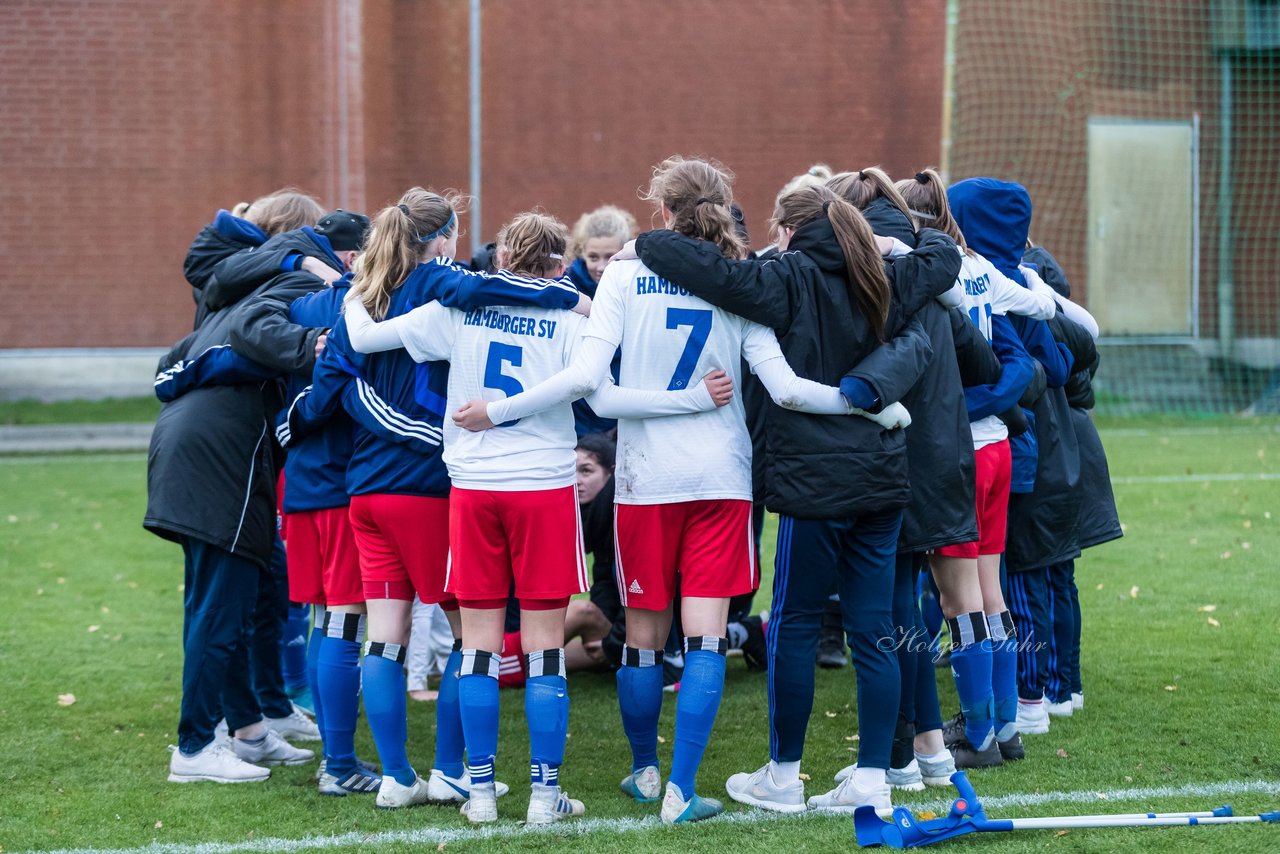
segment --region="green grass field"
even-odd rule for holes
[[[179,549],[142,531],[146,460],[140,455],[0,459],[0,685],[0,850],[133,848],[160,843],[164,850],[368,850],[453,849],[562,850],[566,844],[595,851],[830,850],[854,848],[851,819],[827,816],[780,819],[731,804],[726,818],[676,830],[657,826],[655,809],[628,801],[615,788],[630,763],[609,674],[571,675],[572,713],[564,784],[587,804],[588,818],[540,832],[521,831],[527,749],[521,695],[505,692],[499,776],[513,785],[497,827],[476,831],[453,809],[430,807],[382,814],[366,798],[326,799],[315,794],[311,766],[277,770],[265,785],[172,785],[165,780],[180,694],[181,558]],[[1276,572],[1280,530],[1280,433],[1275,422],[1219,421],[1113,425],[1104,431],[1127,537],[1087,553],[1077,568],[1085,619],[1083,662],[1087,707],[1071,719],[1056,719],[1050,734],[1027,737],[1027,760],[971,777],[994,817],[1209,808],[1231,802],[1239,814],[1280,807],[1280,670],[1274,659],[1280,635],[1280,585]],[[1042,831],[972,837],[947,844],[968,851],[1280,850],[1280,826]],[[765,681],[731,659],[725,699],[700,777],[700,792],[723,797],[723,780],[734,771],[753,770],[767,758]],[[809,794],[829,789],[832,773],[855,758],[852,673],[820,672],[804,767]],[[434,709],[410,703],[410,754],[420,771],[430,767]],[[943,789],[894,800],[936,809],[950,796]],[[664,763],[669,762],[674,702],[668,699],[663,717]],[[945,714],[956,710],[949,674],[939,674]],[[376,758],[363,724],[359,743],[364,756]],[[767,607],[767,579],[757,606]]]

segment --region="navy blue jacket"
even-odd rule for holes
[[[197,307],[193,329],[201,323],[210,311],[203,303],[203,293],[212,278],[215,266],[224,259],[241,251],[257,247],[267,240],[267,234],[251,222],[235,216],[224,209],[218,211],[213,222],[205,226],[197,235],[190,247],[184,261],[184,275],[192,289],[192,295]]]
[[[236,303],[268,280],[285,272],[298,271],[303,257],[314,257],[324,262],[340,273],[344,272],[344,266],[333,250],[327,237],[316,232],[309,226],[277,234],[249,251],[238,252],[219,261],[213,269],[211,278],[205,289],[204,296],[206,306],[211,311]]]

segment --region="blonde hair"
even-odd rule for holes
[[[630,213],[614,205],[604,205],[580,216],[573,227],[570,253],[573,258],[579,257],[584,253],[587,241],[594,238],[614,238],[620,247],[633,237],[636,231],[636,221]]]
[[[664,206],[672,213],[671,230],[715,243],[726,258],[739,259],[745,257],[745,246],[738,236],[730,209],[732,202],[732,173],[719,164],[712,161],[674,156],[656,166],[648,189],[641,197]]]
[[[829,188],[860,210],[864,209],[877,198],[884,198],[910,218],[908,206],[892,182],[891,178],[880,167],[869,167],[857,172],[843,172],[831,177],[826,183]]]
[[[890,301],[889,284],[873,230],[857,208],[824,185],[808,185],[779,193],[772,221],[774,228],[798,228],[824,216],[829,219],[845,259],[847,280],[851,297],[867,319],[879,340],[883,341]]]
[[[779,195],[801,187],[822,184],[828,181],[833,176],[833,170],[829,165],[822,163],[812,165],[805,173],[793,177],[780,191]]]
[[[292,188],[286,188],[262,197],[249,204],[241,216],[260,228],[270,236],[316,224],[325,214],[324,209],[314,197]]]
[[[415,186],[406,192],[396,204],[382,209],[374,218],[361,261],[356,270],[347,300],[359,299],[374,319],[381,320],[389,308],[392,293],[403,283],[423,259],[430,246],[438,238],[447,239],[458,230],[457,212],[463,201]]]
[[[497,251],[505,256],[505,268],[515,273],[535,278],[548,278],[557,273],[564,265],[568,242],[568,231],[564,224],[550,216],[539,212],[528,212],[516,216],[500,230],[497,239]]]
[[[975,254],[967,245],[960,229],[951,212],[945,186],[939,174],[932,166],[917,173],[913,178],[897,182],[895,186],[907,204],[909,213],[917,229],[925,227],[933,228],[947,234],[968,254]]]

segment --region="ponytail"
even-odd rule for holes
[[[848,290],[852,301],[867,319],[879,341],[883,341],[890,303],[890,288],[873,230],[856,207],[837,195],[827,186],[811,185],[783,191],[778,197],[772,222],[773,229],[786,228],[796,229],[825,215],[829,219],[845,259]]]
[[[865,210],[876,198],[884,198],[910,218],[908,206],[888,175],[878,167],[869,167],[857,172],[846,172],[833,176],[826,185],[837,194],[860,210]]]
[[[730,208],[732,201],[731,187],[733,176],[723,166],[712,162],[675,156],[656,166],[648,191],[641,197],[666,207],[672,214],[671,229],[681,234],[715,243],[725,257],[736,260],[746,257],[746,246],[739,237]]]
[[[454,201],[416,186],[406,192],[397,204],[382,209],[374,218],[363,256],[354,277],[347,300],[359,299],[375,320],[382,320],[388,311],[392,293],[400,287],[426,255],[437,239],[447,239],[457,232],[457,217]]]
[[[497,239],[497,249],[506,269],[518,274],[534,278],[550,278],[563,269],[568,242],[568,234],[565,225],[552,217],[536,212],[528,212],[517,216],[500,230]]]
[[[941,231],[954,239],[966,254],[973,255],[973,251],[967,245],[961,231],[950,210],[945,184],[937,171],[930,167],[919,172],[911,179],[897,182],[895,187],[907,204],[909,213],[917,228],[929,227]]]

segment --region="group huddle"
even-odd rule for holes
[[[320,793],[374,795],[379,808],[455,802],[472,823],[497,821],[499,684],[523,684],[531,750],[527,823],[544,824],[585,813],[561,782],[569,713],[569,670],[616,669],[620,724],[633,756],[619,788],[673,824],[709,818],[725,809],[696,780],[724,692],[726,653],[739,648],[750,667],[767,671],[769,761],[724,783],[733,800],[771,810],[892,810],[890,790],[945,786],[957,768],[987,768],[1025,756],[1020,734],[1047,731],[1049,716],[1083,706],[1073,562],[1083,548],[1120,536],[1101,445],[1089,416],[1097,323],[1076,303],[1053,256],[1028,242],[1032,203],[1021,185],[982,177],[947,186],[932,169],[895,184],[878,168],[836,174],[817,166],[778,192],[768,248],[752,252],[729,172],[715,162],[674,157],[656,166],[646,194],[664,227],[636,236],[633,218],[614,206],[584,214],[573,231],[538,211],[517,215],[469,265],[456,260],[463,199],[415,187],[374,216],[322,209],[305,194],[284,190],[218,216],[196,236],[184,268],[197,305],[195,329],[162,359],[155,385],[163,404],[149,451],[147,529],[184,547],[183,697],[170,781],[256,782],[272,764],[302,764],[316,758],[287,739],[321,739]],[[800,769],[824,613],[836,612],[856,670],[859,755],[828,792],[807,798]],[[438,687],[434,762],[425,777],[408,760],[405,662],[415,599],[443,610],[455,639]],[[305,668],[315,725],[284,697],[271,647],[288,601],[315,606]],[[919,605],[922,583],[942,607],[961,715],[943,725],[934,675],[935,635]],[[779,515],[772,604],[766,616],[752,616],[765,507]],[[657,748],[664,686],[676,689],[675,737],[665,787]],[[382,768],[357,760],[354,740],[361,702]]]

